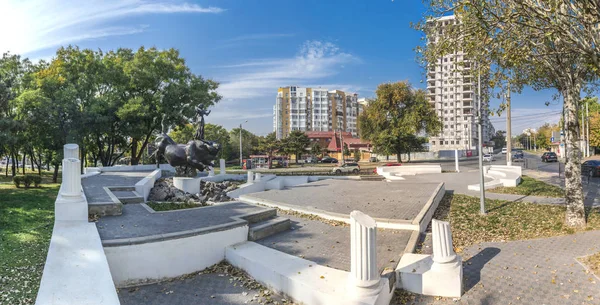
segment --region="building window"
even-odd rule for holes
[[[448,141],[445,141],[445,145],[448,145]]]
[[[448,125],[444,125],[444,128],[448,128]]]
[[[435,145],[435,141],[432,141],[432,145]]]
[[[451,141],[451,144],[454,145],[454,141]]]

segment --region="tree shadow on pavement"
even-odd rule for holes
[[[481,278],[481,271],[485,265],[502,251],[498,248],[493,247],[489,247],[484,249],[463,263],[464,283],[464,291],[465,293],[472,289],[476,285],[480,282]]]

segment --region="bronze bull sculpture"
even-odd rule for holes
[[[192,140],[185,144],[178,144],[164,132],[161,136],[157,137],[155,144],[157,146],[156,155],[156,161],[159,165],[162,157],[172,166],[176,168],[178,174],[184,174],[188,176],[196,176],[196,170],[203,171],[205,168],[214,166],[213,162],[216,158],[221,148],[220,144],[212,141],[198,140]]]

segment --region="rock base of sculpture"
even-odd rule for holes
[[[193,178],[189,177],[173,177],[173,186],[182,191],[187,193],[196,194],[200,193],[200,189],[201,177],[197,177]]]
[[[460,256],[456,257],[455,261],[445,264],[440,264],[434,263],[431,255],[427,255],[407,253],[402,256],[402,258],[396,270],[398,274],[398,287],[414,293],[432,296],[451,297],[460,297],[462,294],[462,280],[463,276],[462,263]]]

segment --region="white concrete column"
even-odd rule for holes
[[[65,145],[64,146],[64,159],[72,158],[79,159],[79,148],[77,144],[67,144]]]
[[[434,219],[432,221],[432,234],[433,258],[434,264],[444,264],[452,262],[456,260],[457,256],[453,249],[453,245],[452,240],[451,231],[449,222],[441,221]]]
[[[63,165],[62,176],[61,195],[68,197],[76,197],[81,196],[81,182],[80,161],[75,158],[68,158],[64,159],[63,158],[62,167]]]
[[[262,178],[262,174],[260,173],[256,173],[255,175],[255,179],[256,181],[260,181]]]
[[[222,175],[226,174],[226,172],[225,159],[220,159],[220,174]]]
[[[460,172],[459,167],[459,162],[458,149],[455,149],[455,168],[456,172]]]
[[[376,234],[377,228],[375,220],[367,215],[359,211],[354,211],[350,213],[351,239],[351,254],[350,279],[352,286],[360,288],[377,288],[380,283],[380,275],[377,267],[376,242]]]
[[[252,171],[247,171],[247,183],[253,183],[254,181],[254,172]]]

